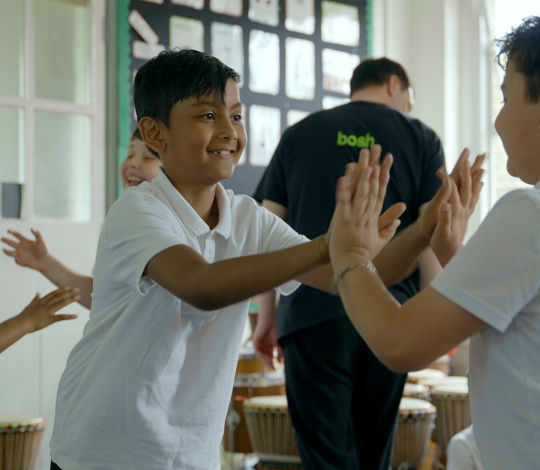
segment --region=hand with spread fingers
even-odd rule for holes
[[[464,149],[457,162],[451,174],[447,175],[442,168],[437,172],[437,176],[442,180],[443,184],[432,200],[423,207],[424,209],[414,227],[418,231],[421,238],[430,241],[438,221],[442,205],[450,201],[454,186],[459,195],[459,199],[462,205],[454,209],[459,213],[459,226],[463,233],[462,241],[467,227],[467,222],[474,211],[483,185],[482,180],[484,170],[481,168],[485,158],[484,154],[477,156],[472,167],[469,165],[468,160],[470,153],[469,149]]]
[[[70,304],[79,300],[79,289],[65,288],[53,291],[42,298],[37,294],[29,305],[20,313],[20,317],[30,326],[30,332],[34,332],[42,329],[60,321],[75,319],[78,316],[69,314],[61,315],[55,315],[57,311]]]
[[[377,164],[369,165],[369,154],[362,152],[356,170],[353,175],[353,167],[348,168],[346,175],[338,180],[337,202],[330,244],[330,253],[332,265],[336,272],[354,263],[369,263],[393,237],[400,222],[397,218],[404,211],[404,205],[389,209],[383,216],[379,217],[383,204],[389,177],[381,176],[381,172],[388,172],[391,165],[391,159],[384,170]],[[379,222],[382,217],[386,218],[381,225]]]
[[[77,315],[68,314],[54,315],[57,311],[70,304],[79,300],[79,289],[73,288],[63,288],[52,292],[42,298],[37,294],[29,305],[18,315],[7,320],[0,324],[0,353],[15,343],[27,334],[40,330],[58,322],[75,319]]]
[[[350,198],[354,198],[358,181],[361,177],[362,171],[369,167],[375,168],[378,167],[378,184],[377,205],[379,212],[382,210],[387,187],[390,180],[390,172],[393,162],[393,158],[390,153],[386,154],[385,159],[380,166],[381,149],[380,145],[375,144],[371,149],[364,148],[360,152],[358,163],[349,163],[346,167],[345,176],[349,178],[351,186]],[[402,215],[406,208],[405,204],[401,203],[397,203],[392,206],[383,213],[378,219],[378,225],[379,231],[386,233],[385,230],[388,230],[395,225],[395,229],[399,226],[398,219]],[[327,244],[329,244],[335,217],[335,213],[326,236]],[[387,241],[380,246],[379,251],[386,245]]]
[[[2,242],[12,248],[12,250],[2,249],[6,255],[12,257],[18,265],[31,268],[41,272],[45,269],[48,251],[44,241],[39,231],[32,229],[35,240],[31,240],[16,231],[8,230],[8,233],[13,236],[16,240],[5,237],[0,238]]]

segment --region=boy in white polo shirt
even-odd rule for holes
[[[215,58],[196,51],[168,51],[143,65],[135,79],[135,105],[143,141],[161,158],[163,165],[156,180],[125,191],[111,209],[99,240],[90,317],[83,336],[70,355],[59,386],[51,451],[54,470],[156,470],[160,469],[219,470],[219,449],[250,297],[279,285],[284,295],[293,291],[300,281],[329,291],[331,283],[327,236],[310,241],[246,196],[235,196],[218,183],[230,177],[246,143],[236,73]],[[417,224],[390,244],[377,262],[382,277],[390,284],[402,278],[428,244],[446,194],[438,194]],[[378,247],[382,248],[394,234],[403,206],[397,203],[379,219],[381,229]],[[383,164],[377,207],[382,207],[392,157]]]
[[[397,304],[376,276],[359,266],[370,263],[376,225],[368,205],[366,210],[347,199],[351,189],[341,180],[330,246],[332,264],[337,274],[340,294],[352,322],[376,355],[391,369],[404,372],[422,368],[471,335],[469,386],[474,433],[484,468],[491,470],[531,470],[540,468],[540,60],[540,17],[530,17],[498,43],[501,47],[499,60],[504,59],[506,74],[502,88],[506,103],[494,123],[508,155],[508,172],[535,187],[509,193],[497,203],[469,243],[454,256],[461,246],[459,215],[468,202],[467,193],[458,198],[455,188],[451,189],[450,204],[443,204],[438,224],[430,244],[443,265],[452,260],[431,286],[401,306]],[[364,195],[371,187],[361,180],[357,190]],[[372,180],[371,191],[376,190],[377,181]],[[356,230],[362,222],[365,230]],[[445,187],[452,188],[447,179]]]

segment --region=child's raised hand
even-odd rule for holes
[[[18,265],[31,268],[39,271],[43,271],[48,254],[48,251],[41,235],[39,231],[31,229],[32,232],[35,237],[35,241],[28,239],[16,231],[8,230],[9,233],[18,240],[14,240],[3,236],[0,240],[14,250],[3,249],[3,252],[8,256],[12,257]]]
[[[461,206],[454,209],[460,213],[460,227],[464,226],[463,237],[466,231],[467,223],[463,224],[463,219],[468,220],[474,211],[483,185],[481,180],[484,172],[481,168],[486,155],[481,155],[477,156],[472,167],[469,166],[468,161],[470,153],[468,149],[464,149],[448,179],[445,172],[441,169],[437,172],[437,176],[443,181],[443,184],[435,196],[425,207],[415,225],[423,239],[429,241],[438,222],[441,208],[444,203],[449,202],[452,192],[452,183],[456,186]]]
[[[42,329],[56,322],[75,319],[78,315],[70,315],[66,314],[60,315],[54,315],[58,310],[80,299],[79,293],[79,289],[67,288],[63,288],[52,292],[42,298],[37,293],[32,301],[19,315],[27,327],[29,332],[34,332]]]
[[[399,204],[389,209],[381,218],[386,226],[381,229],[379,227],[379,216],[384,200],[388,181],[380,181],[381,168],[377,165],[361,168],[361,162],[353,179],[349,173],[342,177],[338,182],[336,211],[334,216],[330,246],[330,256],[335,272],[353,263],[363,263],[370,262],[394,235],[400,222],[398,218],[404,210],[404,204]]]
[[[451,188],[449,200],[439,208],[439,218],[430,243],[433,250],[442,266],[445,266],[448,262],[461,247],[466,231],[469,219],[476,207],[483,184],[481,180],[483,170],[479,169],[484,156],[478,156],[473,167],[478,166],[476,170],[472,169],[466,159],[458,163],[461,167],[459,179],[459,189],[454,177],[443,174],[439,175],[443,180],[443,186]],[[480,159],[480,165],[477,164]]]

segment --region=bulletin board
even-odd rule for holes
[[[132,97],[133,78],[137,69],[149,59],[167,48],[185,48],[196,49],[214,55],[240,73],[243,78],[240,91],[245,108],[244,118],[248,137],[248,145],[232,177],[222,183],[238,194],[252,195],[270,160],[284,130],[311,113],[348,102],[350,76],[362,57],[370,56],[372,44],[371,0],[118,0],[119,105],[118,167],[125,157],[130,137],[135,125]]]

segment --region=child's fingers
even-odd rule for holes
[[[454,213],[460,207],[461,203],[458,187],[455,181],[451,179],[450,182],[451,182],[452,190],[449,198],[448,201],[452,206]]]
[[[448,200],[452,192],[452,180],[449,175],[439,170],[437,174],[442,181],[443,184],[430,203],[430,205],[432,204],[439,209],[441,205]]]
[[[369,201],[371,185],[371,176],[373,172],[373,167],[367,167],[362,170],[356,189],[356,190],[352,204],[355,214],[359,217],[364,216],[366,211],[366,207]]]
[[[44,243],[41,234],[38,230],[34,230],[33,227],[31,230],[36,239],[37,242]]]
[[[377,165],[371,168],[373,168],[370,180],[369,196],[365,211],[366,218],[366,222],[370,220],[373,221],[377,220],[380,213],[374,213],[377,206],[379,191],[379,187],[380,167],[381,166]]]
[[[471,174],[475,176],[476,172],[480,171],[484,162],[486,154],[484,153],[485,154],[478,155],[476,158],[474,163],[471,168]]]
[[[369,165],[372,166],[378,165],[379,163],[382,150],[381,146],[378,144],[374,144],[376,145],[373,145],[370,151]]]
[[[2,242],[11,247],[17,249],[20,245],[21,244],[13,240],[4,237],[0,239]]]
[[[79,293],[79,289],[76,289],[68,287],[66,288],[59,289],[48,294],[41,299],[44,306],[50,308],[51,305],[61,299],[72,297]]]
[[[470,150],[467,148],[465,148],[458,159],[450,176],[454,181],[455,183],[459,185],[460,181],[460,174],[462,170],[462,166],[464,161],[468,160],[468,159],[470,155]]]
[[[382,165],[381,165],[379,181],[379,192],[377,202],[377,206],[375,207],[375,211],[377,215],[381,213],[383,207],[387,189],[390,179],[390,175],[389,173],[393,163],[393,157],[389,152],[385,157]]]
[[[433,236],[437,238],[446,239],[451,236],[452,210],[452,206],[448,203],[444,203],[441,207],[439,212],[439,216],[437,224],[435,228]]]
[[[468,161],[464,161],[462,166],[461,183],[459,190],[461,202],[462,206],[468,208],[471,199],[472,193],[472,185],[471,170],[470,165]]]
[[[50,317],[51,319],[51,323],[55,323],[57,322],[69,320],[73,320],[77,318],[77,315],[71,314],[58,314],[60,315],[55,315]]]
[[[335,210],[337,218],[342,220],[350,218],[351,206],[351,188],[350,177],[344,176],[338,180],[336,196],[336,208]]]
[[[16,252],[14,251],[9,250],[5,249],[3,249],[3,252],[8,256],[14,258],[16,257]]]
[[[381,231],[397,220],[403,214],[406,209],[406,205],[403,203],[396,203],[384,212],[378,219],[378,230]]]
[[[41,294],[37,293],[36,294],[34,297],[31,302],[34,302],[40,299],[40,295]]]
[[[358,171],[362,171],[365,168],[369,166],[370,156],[370,150],[366,148],[362,148],[359,154],[358,167]]]
[[[18,232],[17,231],[9,230],[7,232],[17,238],[20,242],[29,241],[28,239]]]
[[[71,295],[69,296],[60,298],[52,302],[48,305],[48,309],[53,312],[55,312],[70,304],[79,300],[80,300],[80,295]]]
[[[394,237],[397,229],[401,223],[401,220],[395,220],[395,221],[385,228],[383,230],[379,231],[379,236],[387,243]]]
[[[484,183],[480,180],[482,179],[477,179],[473,182],[472,191],[472,195],[471,200],[469,206],[469,212],[471,215],[474,211],[476,207],[482,189],[484,185]]]

